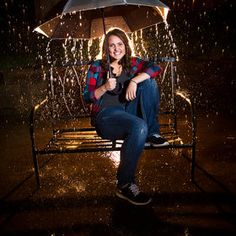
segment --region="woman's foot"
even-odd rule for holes
[[[140,192],[137,185],[132,183],[131,183],[124,185],[124,186],[117,189],[116,195],[121,198],[126,200],[135,205],[146,205],[150,203],[153,200],[144,193]]]
[[[169,143],[166,139],[162,137],[158,134],[153,134],[152,136],[148,137],[147,141],[145,145],[146,146],[151,146],[155,147],[164,146],[168,146],[169,144]]]

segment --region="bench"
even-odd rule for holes
[[[105,152],[119,151],[123,140],[118,140],[114,142],[100,138],[96,133],[95,129],[89,124],[89,107],[84,103],[82,95],[82,90],[84,83],[84,67],[83,72],[80,65],[77,69],[76,65],[68,65],[63,69],[59,67],[55,77],[55,73],[50,75],[50,92],[49,96],[39,103],[33,106],[30,115],[30,133],[32,148],[32,155],[34,166],[34,170],[37,186],[40,187],[40,174],[39,157],[52,154],[74,153]],[[195,165],[196,133],[196,125],[195,102],[188,93],[177,88],[177,84],[175,76],[176,69],[174,64],[175,58],[163,58],[161,59],[166,65],[159,84],[161,97],[161,109],[159,115],[161,134],[169,141],[170,145],[168,146],[154,147],[150,146],[145,148],[145,150],[166,149],[187,149],[191,152],[189,156],[191,168],[191,180],[194,180]],[[55,110],[59,108],[55,102],[57,98],[55,94],[56,88],[54,83],[59,81],[61,91],[61,95],[65,96],[65,89],[62,85],[63,81],[65,83],[68,76],[74,78],[77,83],[80,103],[76,112],[76,116],[73,116],[74,112],[71,112],[69,105],[65,97],[62,98],[64,105],[63,112],[67,111],[67,115],[70,114],[66,118],[60,119],[58,127],[54,125],[56,119]],[[50,137],[48,137],[48,141],[42,146],[38,145],[37,140],[37,132],[36,125],[40,122],[36,117],[42,113],[46,106],[50,111],[49,115],[53,124]],[[73,122],[80,121],[78,125],[74,124],[73,127],[68,127],[69,120]],[[168,75],[170,79],[165,79]],[[62,75],[58,71],[61,70]],[[74,106],[74,100],[72,105]],[[46,127],[48,122],[47,120]]]

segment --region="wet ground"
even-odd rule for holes
[[[191,67],[189,79],[184,86],[193,91],[198,99],[198,115],[197,144],[196,154],[197,164],[194,183],[190,181],[190,162],[179,152],[172,150],[146,150],[143,154],[138,169],[137,180],[141,189],[152,196],[153,202],[149,207],[134,207],[116,198],[115,193],[116,168],[119,156],[117,152],[109,153],[67,154],[50,156],[40,159],[40,170],[41,188],[37,189],[34,175],[28,119],[30,107],[43,99],[47,93],[47,83],[41,79],[41,73],[29,71],[21,71],[16,75],[15,71],[9,72],[3,75],[0,85],[0,200],[0,235],[63,235],[67,236],[82,235],[114,235],[125,236],[148,235],[187,236],[236,235],[236,145],[236,128],[235,117],[227,115],[235,113],[235,89],[234,74],[232,63],[224,63],[219,75],[211,76],[211,69],[204,78],[198,76],[199,67]],[[43,129],[39,138],[43,143],[47,136]],[[213,109],[208,109],[213,104]]]
[[[115,193],[115,179],[118,153],[74,154],[67,154],[51,156],[41,160],[41,178],[42,184],[41,188],[37,189],[34,175],[28,123],[18,122],[10,118],[1,127],[0,146],[1,150],[0,181],[1,212],[0,219],[0,235],[111,235],[190,235],[194,236],[225,235],[236,235],[236,197],[236,136],[235,121],[233,117],[212,114],[198,116],[197,148],[197,165],[195,182],[190,182],[190,165],[189,160],[183,157],[182,153],[169,150],[146,150],[143,155],[138,168],[138,182],[141,189],[152,196],[153,200],[152,205],[145,207],[136,207],[116,198]]]

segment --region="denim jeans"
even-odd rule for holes
[[[118,187],[126,184],[127,183],[135,183],[135,174],[138,161],[142,153],[147,137],[155,133],[159,133],[159,125],[156,119],[159,103],[159,95],[156,82],[152,79],[148,79],[138,85],[136,98],[125,106],[113,106],[102,109],[97,115],[95,121],[95,127],[98,134],[103,138],[111,140],[124,140],[121,149],[120,158],[120,162],[117,173]]]

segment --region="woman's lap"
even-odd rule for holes
[[[96,129],[98,134],[103,138],[109,139],[112,140],[121,139],[125,139],[130,133],[134,132],[138,132],[138,130],[142,129],[146,129],[146,124],[144,120],[140,118],[125,111],[125,109],[121,107],[108,107],[110,108],[106,108],[100,112],[97,116],[95,124]]]

